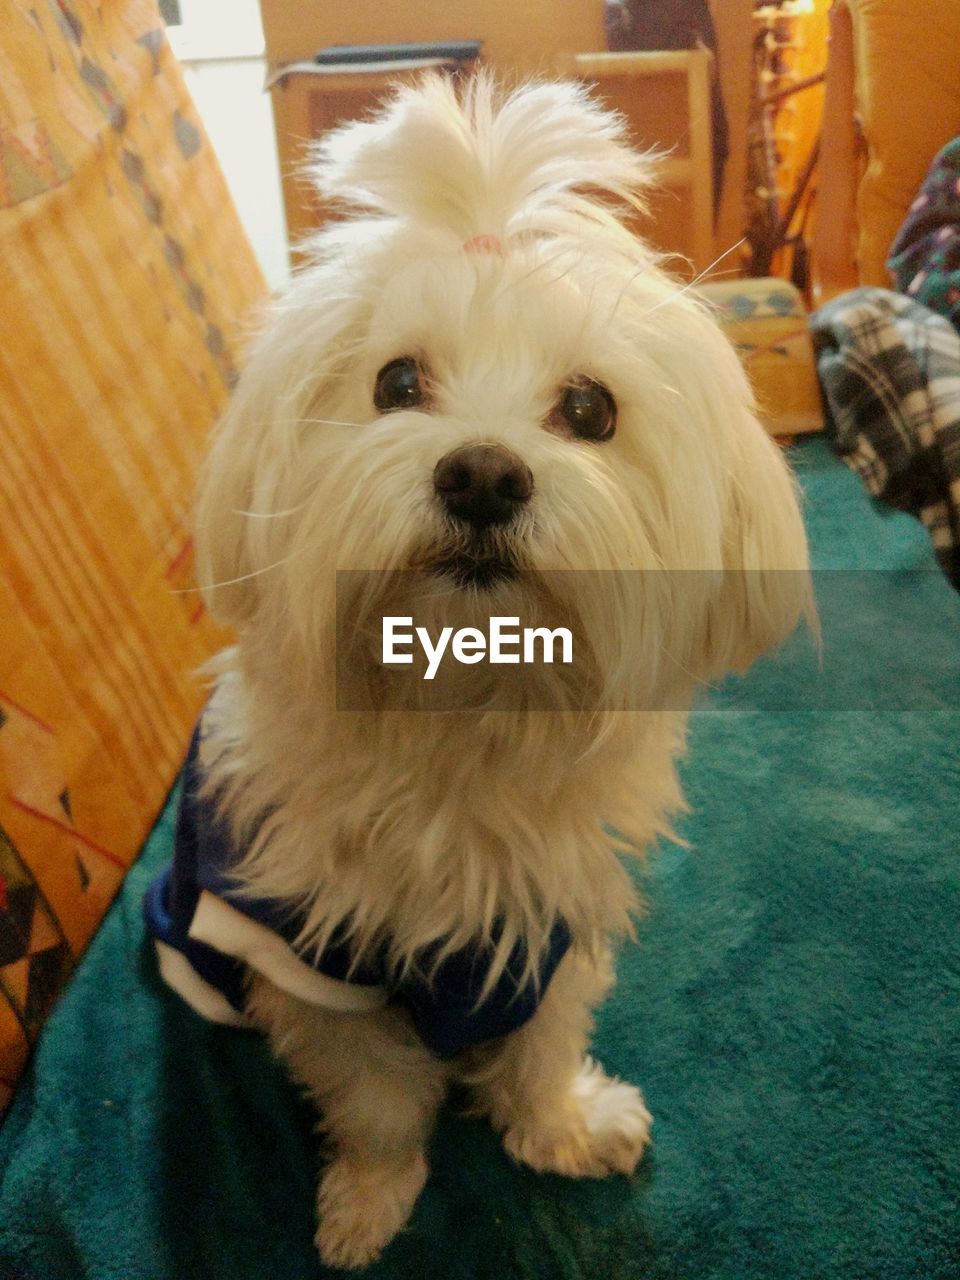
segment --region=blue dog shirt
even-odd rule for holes
[[[417,968],[431,973],[429,980],[417,972],[396,980],[384,955],[353,968],[349,943],[336,939],[316,958],[304,958],[294,948],[302,920],[279,901],[244,895],[230,875],[238,855],[225,824],[217,817],[215,797],[202,795],[198,725],[184,767],[173,860],[152,882],[144,897],[144,916],[156,944],[162,976],[197,1012],[210,1019],[233,1025],[250,1025],[244,1013],[244,976],[249,966],[292,995],[323,1008],[347,1013],[369,1011],[396,999],[406,1007],[423,1042],[440,1058],[449,1058],[467,1048],[518,1029],[532,1017],[571,940],[567,925],[558,919],[539,962],[539,980],[520,984],[528,953],[521,942],[513,949],[505,969],[481,1004],[480,998],[495,946],[475,944],[448,955],[433,969],[431,949],[424,953]]]

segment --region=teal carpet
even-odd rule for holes
[[[799,645],[712,696],[695,717],[684,781],[694,812],[681,826],[692,847],[656,850],[643,879],[652,906],[636,945],[620,956],[618,987],[601,1014],[594,1047],[609,1069],[641,1084],[655,1119],[655,1145],[635,1178],[582,1184],[513,1167],[484,1124],[445,1114],[432,1147],[433,1174],[408,1230],[367,1274],[377,1280],[834,1280],[956,1280],[960,1273],[960,602],[936,570],[924,531],[908,517],[874,510],[855,477],[816,440],[796,451],[817,565],[869,572],[820,575],[825,607],[825,671],[834,657],[847,663],[847,678],[808,709],[798,691],[820,679]],[[0,1134],[0,1277],[33,1280],[304,1280],[323,1275],[311,1244],[316,1155],[311,1116],[254,1035],[207,1026],[161,988],[144,946],[138,900],[171,845],[172,801],[44,1034],[33,1067]]]

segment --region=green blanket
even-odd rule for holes
[[[694,812],[680,826],[691,847],[656,850],[642,879],[652,905],[636,944],[619,957],[619,985],[600,1014],[594,1048],[609,1069],[641,1085],[655,1118],[654,1146],[635,1178],[577,1183],[511,1165],[485,1124],[445,1112],[432,1146],[432,1175],[409,1227],[367,1274],[380,1280],[508,1280],[525,1277],[589,1280],[899,1280],[960,1276],[960,601],[936,570],[923,530],[908,517],[875,510],[853,476],[816,440],[796,451],[817,565],[886,571],[822,578],[827,585],[826,654],[847,655],[859,676],[814,712],[797,696],[811,670],[796,647],[711,696],[694,718],[684,783]],[[36,1280],[304,1280],[324,1274],[312,1251],[313,1197],[319,1159],[311,1114],[254,1034],[206,1025],[161,986],[145,944],[138,903],[153,870],[170,854],[172,799],[46,1030],[0,1137],[0,1276]]]

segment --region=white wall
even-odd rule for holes
[[[257,0],[179,0],[184,24],[168,29],[171,46],[181,62],[189,89],[218,158],[235,204],[269,285],[274,289],[284,283],[290,272],[270,95],[263,92],[265,69],[262,31]]]

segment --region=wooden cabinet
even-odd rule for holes
[[[573,75],[596,84],[600,96],[628,116],[637,146],[666,150],[662,188],[651,195],[651,217],[640,228],[660,249],[685,256],[698,272],[713,260],[709,54],[705,52],[594,54],[604,46],[602,0],[523,0],[458,0],[456,7],[433,0],[382,0],[376,5],[290,4],[283,0],[260,0],[271,75],[287,64],[310,59],[317,49],[334,44],[482,39],[484,63],[509,81],[533,75]],[[302,174],[309,142],[337,123],[369,113],[397,77],[409,77],[419,72],[393,71],[380,73],[310,74],[292,72],[276,81],[272,90],[286,213],[291,244],[322,220],[325,212]]]
[[[661,249],[684,254],[697,274],[706,270],[714,259],[712,154],[710,95],[710,71],[712,56],[705,48],[690,51],[591,53],[575,53],[572,62],[578,76],[593,84],[604,101],[627,117],[637,146],[664,150],[658,166],[660,186],[650,194],[650,218],[639,229]]]

